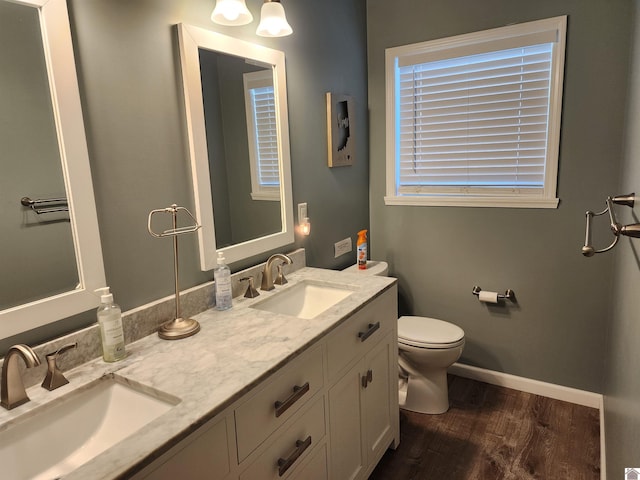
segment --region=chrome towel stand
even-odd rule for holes
[[[594,254],[607,252],[613,248],[619,240],[619,236],[623,235],[635,238],[640,238],[640,223],[625,225],[624,226],[618,223],[614,210],[613,204],[627,206],[633,208],[635,203],[635,193],[612,197],[607,197],[606,202],[607,207],[603,211],[596,213],[589,211],[586,212],[586,222],[585,243],[582,249],[582,254],[587,257],[593,256]],[[595,216],[599,216],[609,212],[610,224],[610,228],[615,237],[612,243],[607,247],[597,250],[591,245],[591,219]]]
[[[173,237],[174,266],[175,286],[175,318],[161,325],[158,330],[158,334],[161,339],[172,340],[184,338],[194,335],[200,330],[200,326],[197,321],[189,318],[185,319],[181,317],[179,291],[178,268],[178,235],[195,232],[201,227],[193,215],[185,208],[172,204],[171,206],[163,209],[155,209],[150,212],[148,218],[148,230],[151,235],[156,238]],[[158,213],[170,213],[172,216],[172,228],[159,233],[154,232],[151,225],[153,215]],[[186,227],[177,227],[177,215],[179,211],[184,211],[193,220],[194,224]]]

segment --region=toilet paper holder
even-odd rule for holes
[[[515,294],[513,290],[509,289],[507,289],[504,294],[502,294],[498,293],[497,296],[498,300],[503,300],[507,299],[513,302],[515,302]],[[480,293],[483,290],[478,286],[477,285],[473,287],[472,292],[475,295],[479,297]]]

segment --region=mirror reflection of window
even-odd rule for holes
[[[279,178],[279,149],[275,110],[276,104],[274,90],[273,70],[271,66],[244,58],[199,48],[200,72],[206,131],[208,161],[217,248],[226,247],[279,232],[283,226],[280,205],[281,193]],[[260,107],[247,109],[247,103],[251,104],[251,96],[247,97],[244,78],[245,74],[256,75],[250,89],[271,89],[271,101],[254,91],[254,101]],[[255,168],[258,156],[256,152],[260,153],[262,161],[262,186],[256,189],[255,184],[260,185],[260,169]],[[256,127],[253,118],[257,118],[263,123],[258,130],[260,147],[256,148]]]
[[[278,153],[276,111],[272,72],[268,70],[254,72],[248,72],[243,75],[244,84],[250,166],[252,187],[251,196],[252,200],[263,200],[280,201],[280,185],[278,161]]]

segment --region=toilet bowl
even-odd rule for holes
[[[447,377],[447,368],[460,358],[465,344],[464,331],[456,325],[440,320],[426,317],[408,316],[398,318],[398,340],[400,373],[399,386],[399,399],[400,407],[412,411],[430,414],[438,414],[446,412],[449,407]]]
[[[399,404],[402,409],[429,414],[440,414],[446,412],[449,407],[447,379],[447,368],[460,358],[465,344],[464,330],[451,323],[427,317],[411,316],[403,316],[398,319],[399,379]],[[387,262],[369,261],[365,270],[359,270],[356,264],[345,270],[362,274],[387,276],[388,272]]]

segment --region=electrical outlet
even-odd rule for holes
[[[304,218],[308,217],[307,208],[307,204],[306,202],[304,203],[299,203],[298,206],[298,224],[301,224],[304,220]]]
[[[346,238],[336,243],[335,242],[334,247],[335,254],[334,258],[337,258],[342,255],[348,253],[352,251],[352,242],[351,238]]]

